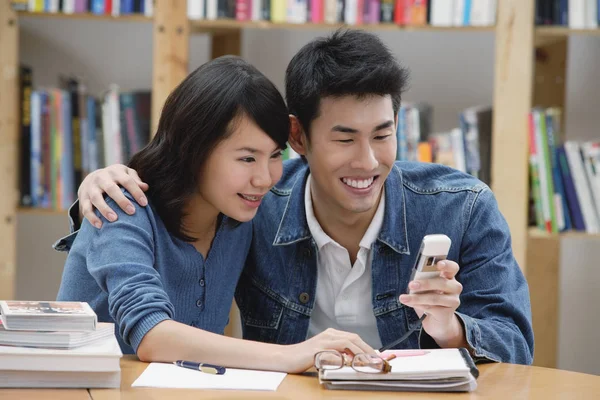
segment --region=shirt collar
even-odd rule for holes
[[[311,235],[312,235],[319,250],[328,243],[337,243],[325,233],[316,218],[314,212],[311,193],[311,175],[309,174],[306,182],[304,198],[305,202],[305,211],[308,225]],[[370,250],[373,243],[377,238],[383,224],[383,220],[385,207],[385,191],[383,188],[381,199],[375,214],[368,228],[360,242],[359,246]]]

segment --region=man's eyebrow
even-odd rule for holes
[[[332,128],[332,131],[336,132],[347,133],[358,133],[358,130],[356,129],[340,125],[337,125]]]
[[[375,127],[376,128],[372,131],[375,132],[381,130],[383,130],[393,126],[394,125],[394,121],[393,120],[389,120],[385,122]]]
[[[337,125],[332,128],[332,131],[336,132],[347,133],[358,133],[359,131],[357,129],[341,125]],[[394,125],[394,121],[393,120],[389,120],[385,122],[380,124],[373,129],[373,133],[374,132],[386,129],[393,126]]]

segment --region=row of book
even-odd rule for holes
[[[114,324],[110,323],[98,323],[97,316],[87,303],[48,301],[0,301],[0,387],[23,388],[120,388],[121,373],[120,362],[122,352],[116,338]]]
[[[529,114],[530,224],[550,233],[572,230],[590,233],[600,233],[600,141],[562,141],[561,126],[562,110],[556,107],[546,108],[535,107]],[[397,135],[398,143],[397,160],[440,163],[470,174],[491,186],[492,136],[492,108],[488,106],[476,106],[465,109],[459,115],[459,126],[447,132],[431,132],[433,108],[427,103],[402,104],[398,117]]]
[[[401,105],[398,116],[397,135],[398,148],[397,153],[397,159],[401,160],[439,163],[473,175],[487,184],[491,184],[491,162],[492,110],[491,106],[482,105],[470,107],[461,111],[458,116],[458,126],[446,132],[432,132],[433,109],[429,103],[420,102],[412,104],[406,103]]]
[[[240,21],[271,21],[277,23],[344,23],[352,25],[386,23],[393,23],[401,25],[464,26],[494,26],[496,16],[497,0],[187,0],[187,10],[189,19],[196,20],[234,19]],[[85,13],[115,16],[133,14],[141,14],[151,17],[153,13],[152,0],[12,0],[13,8],[23,11],[72,14]]]
[[[496,0],[229,0],[188,0],[188,17],[193,20],[229,18],[241,21],[271,21],[277,23],[344,23],[352,25],[386,23],[395,23],[401,25],[468,26],[486,26],[495,24]]]
[[[11,0],[11,4],[14,10],[45,13],[60,13],[69,14],[92,13],[98,15],[109,15],[114,16],[134,14],[141,14],[150,17],[153,15],[153,0]]]
[[[554,233],[569,230],[584,231],[588,233],[600,233],[600,142],[587,141],[589,142],[566,141],[561,144],[561,122],[562,110],[558,108],[547,108],[535,107],[529,115],[529,158],[531,185],[531,206],[532,224],[550,233]]]
[[[535,20],[537,25],[552,25],[565,26],[574,29],[593,29],[598,28],[600,21],[600,0],[536,0],[536,9]]]
[[[22,206],[56,209],[67,209],[74,200],[76,190],[83,179],[88,173],[104,166],[116,163],[126,164],[131,157],[149,142],[151,96],[149,91],[131,92],[120,92],[117,86],[113,85],[98,98],[89,94],[82,80],[72,77],[62,78],[59,88],[33,88],[31,68],[21,67],[21,106],[20,169],[20,202]]]

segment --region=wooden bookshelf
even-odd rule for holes
[[[220,19],[218,20],[191,20],[190,25],[193,33],[205,33],[224,32],[245,29],[282,29],[291,30],[295,29],[300,30],[334,30],[342,27],[372,31],[416,31],[420,32],[424,31],[429,32],[495,32],[494,26],[475,26],[453,27],[438,27],[429,25],[415,26],[404,26],[388,23],[372,24],[350,25],[345,24],[309,23],[304,24],[284,23],[275,23],[267,21],[247,21],[242,22],[229,19]]]
[[[530,287],[534,328],[536,333],[535,364],[550,367],[556,366],[558,320],[558,276],[561,239],[599,239],[600,235],[572,232],[556,235],[535,231],[528,227],[529,182],[527,116],[533,104],[565,106],[566,57],[569,35],[600,35],[600,30],[574,30],[562,27],[535,27],[534,22],[534,0],[503,0],[498,2],[497,21],[495,27],[452,27],[412,26],[404,27],[388,24],[351,26],[355,28],[384,32],[431,32],[443,35],[451,32],[477,34],[489,32],[495,34],[494,111],[492,169],[493,190],[511,230],[514,255],[527,277]],[[230,20],[188,21],[186,0],[155,0],[154,18],[138,15],[129,15],[116,17],[87,14],[66,14],[18,13],[11,10],[7,1],[0,2],[0,66],[3,72],[0,77],[0,193],[0,235],[3,239],[0,245],[0,298],[10,298],[13,294],[16,259],[16,214],[66,215],[66,211],[49,211],[17,209],[17,176],[18,122],[15,117],[18,109],[18,21],[20,17],[83,20],[97,20],[153,23],[152,120],[155,127],[161,106],[168,94],[188,73],[190,34],[209,33],[212,41],[212,57],[228,54],[241,55],[241,37],[243,29],[286,30],[334,30],[343,24],[282,24],[267,22],[241,22]]]
[[[569,231],[557,233],[550,233],[546,231],[541,230],[536,227],[531,227],[529,230],[529,237],[537,239],[561,239],[594,240],[600,240],[600,233],[589,233],[581,231]]]
[[[600,36],[600,29],[574,29],[562,26],[536,26],[535,29],[536,34],[542,36],[557,36],[564,37],[574,35],[592,35]]]
[[[66,219],[68,214],[68,210],[58,209],[35,208],[33,207],[19,207],[16,212],[21,215],[33,215],[56,216],[62,216]]]

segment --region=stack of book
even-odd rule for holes
[[[113,323],[97,323],[97,316],[87,303],[48,301],[0,301],[0,387],[41,388],[118,388],[120,384],[120,360],[122,353],[115,336]]]
[[[348,366],[344,366],[338,369],[319,371],[319,381],[326,389],[343,390],[397,391],[426,392],[470,392],[476,389],[479,372],[467,350],[463,348],[454,349],[404,350],[393,350],[382,353],[383,356],[393,354],[397,356],[389,362],[392,370],[387,373],[369,373],[359,372]]]

